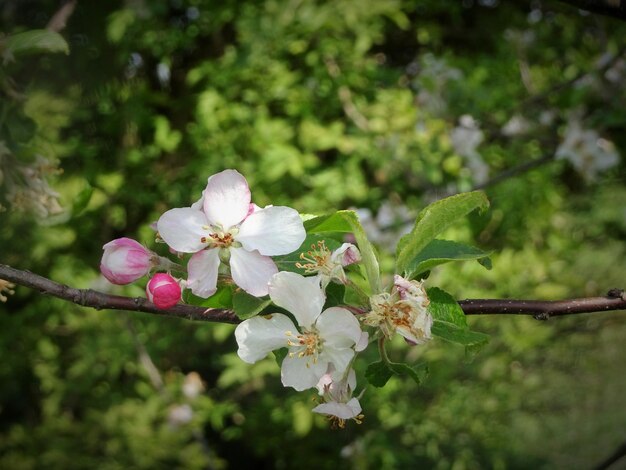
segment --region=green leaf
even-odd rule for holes
[[[373,246],[369,241],[364,230],[359,221],[357,214],[353,211],[341,211],[339,212],[350,225],[362,257],[362,265],[364,266],[366,275],[372,294],[381,292],[382,288],[380,280],[380,270],[378,260],[374,250]]]
[[[326,288],[326,302],[324,306],[324,309],[336,306],[345,303],[344,298],[346,290],[344,285],[331,282]]]
[[[420,385],[427,377],[429,373],[428,367],[425,363],[414,366],[409,366],[408,364],[391,362],[388,365],[393,372],[397,375],[407,375],[414,380],[416,384]]]
[[[489,340],[489,335],[469,330],[468,328],[463,328],[455,324],[439,320],[434,320],[431,331],[433,335],[450,342],[462,345],[468,347],[472,347],[476,352],[475,348],[483,346],[487,344]]]
[[[238,318],[244,320],[255,316],[271,303],[271,299],[263,299],[251,295],[242,290],[237,290],[233,296],[233,308]]]
[[[9,36],[4,43],[3,57],[5,62],[16,56],[38,53],[52,53],[61,52],[66,54],[70,53],[68,44],[62,36],[55,32],[47,30],[31,30]]]
[[[273,258],[277,266],[280,271],[289,271],[298,273],[304,275],[305,271],[297,267],[295,263],[307,263],[300,258],[300,253],[305,253],[312,249],[312,245],[317,245],[318,242],[323,241],[328,249],[332,251],[340,247],[341,243],[325,234],[308,234],[301,246],[295,252],[282,256],[278,256]]]
[[[185,301],[189,304],[210,308],[222,308],[231,309],[233,306],[233,294],[234,286],[226,284],[219,286],[215,294],[206,299],[194,295],[189,293]]]
[[[456,195],[443,199],[431,204],[421,211],[411,232],[403,237],[398,244],[396,252],[397,263],[396,272],[401,273],[407,271],[411,263],[430,242],[439,234],[460,218],[477,209],[485,210],[490,204],[483,192],[476,191]]]
[[[382,289],[380,282],[380,270],[377,258],[373,247],[367,238],[365,232],[358,219],[357,215],[354,211],[345,210],[326,215],[317,217],[307,220],[304,224],[307,233],[323,233],[327,232],[352,233],[354,236],[362,257],[362,261],[369,284],[372,293],[379,293]]]
[[[352,232],[352,227],[341,214],[348,211],[340,211],[331,214],[315,217],[305,221],[304,224],[305,230],[309,233],[338,232],[347,233]]]
[[[369,364],[364,375],[370,384],[376,387],[383,387],[392,376],[394,373],[387,365],[387,363],[383,361],[373,363]]]
[[[365,376],[369,383],[376,387],[383,387],[393,375],[407,375],[415,381],[419,385],[424,381],[428,374],[428,368],[426,364],[421,364],[412,367],[407,364],[391,362],[386,362],[381,360],[381,361],[369,364],[365,372]]]
[[[491,253],[469,245],[452,241],[435,239],[425,246],[409,264],[406,270],[407,278],[414,278],[420,274],[430,270],[434,267],[442,264],[454,261],[477,260],[485,266],[485,260]]]
[[[459,305],[453,297],[442,289],[435,287],[427,289],[427,293],[430,303],[428,309],[433,318],[433,320],[447,322],[463,328],[467,328],[467,322],[465,314]]]
[[[281,366],[283,361],[287,355],[288,353],[288,348],[281,348],[273,351],[274,356],[277,363],[280,368]]]
[[[474,353],[484,346],[489,340],[489,335],[470,330],[467,324],[466,316],[461,308],[454,298],[449,294],[441,289],[435,287],[427,290],[427,292],[430,302],[428,309],[433,318],[433,325],[431,329],[432,334],[447,341],[465,346],[467,348],[471,348]]]

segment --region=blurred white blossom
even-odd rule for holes
[[[197,372],[191,372],[185,376],[184,382],[182,388],[183,393],[186,397],[190,399],[194,399],[198,397],[205,389],[204,385],[200,376]]]
[[[564,139],[556,151],[556,159],[568,160],[573,166],[583,177],[588,182],[595,180],[598,174],[615,166],[619,163],[619,154],[612,142],[601,137],[598,132],[592,129],[584,129],[577,117],[569,120]]]
[[[502,134],[506,136],[511,137],[522,135],[527,133],[530,129],[530,123],[527,119],[520,115],[516,114],[509,119],[502,128]]]
[[[425,54],[419,66],[419,73],[415,81],[415,84],[418,91],[416,101],[418,105],[434,115],[441,115],[447,110],[447,101],[445,95],[446,88],[450,81],[460,80],[463,76],[460,70],[450,66],[446,63],[445,59],[438,58],[431,54]]]
[[[462,115],[459,120],[459,125],[452,130],[450,136],[452,145],[456,153],[465,159],[472,175],[473,181],[477,184],[481,184],[487,181],[489,174],[489,168],[476,149],[482,142],[484,138],[484,134],[480,129],[478,124],[472,116],[468,115]]]
[[[390,200],[383,202],[375,217],[370,209],[364,208],[356,209],[360,221],[370,241],[389,251],[395,250],[398,240],[404,235],[410,232],[413,226],[415,215],[404,205],[394,203]]]

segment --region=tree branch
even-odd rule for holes
[[[591,12],[624,20],[626,20],[626,0],[559,0],[563,3],[566,3],[577,8]]]
[[[16,269],[0,263],[0,278],[13,283],[37,290],[42,294],[49,295],[83,306],[94,308],[98,310],[105,309],[136,311],[193,320],[236,324],[240,322],[234,312],[227,309],[208,308],[180,304],[170,309],[162,310],[157,308],[145,298],[132,298],[107,294],[89,289],[75,289],[30,272]],[[546,320],[554,316],[620,310],[626,310],[626,295],[623,290],[611,289],[605,297],[595,297],[553,301],[498,299],[466,299],[458,302],[466,315],[489,315],[496,314],[519,315],[531,315],[538,320]]]

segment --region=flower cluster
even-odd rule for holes
[[[239,358],[248,363],[254,363],[265,358],[272,351],[287,350],[281,365],[282,385],[301,391],[316,389],[319,395],[318,404],[311,411],[328,416],[333,426],[343,428],[348,419],[360,423],[363,418],[359,397],[355,396],[356,376],[353,366],[356,356],[368,346],[370,338],[383,340],[398,332],[414,345],[429,340],[432,320],[427,310],[429,301],[421,283],[396,276],[391,292],[366,295],[351,280],[348,267],[361,262],[361,253],[355,244],[343,243],[335,251],[328,248],[325,240],[320,240],[298,255],[300,260],[292,266],[302,272],[279,271],[273,257],[292,253],[299,249],[307,236],[300,214],[288,207],[269,206],[262,208],[252,203],[249,187],[244,177],[235,170],[226,170],[210,177],[200,199],[189,207],[170,209],[156,221],[157,240],[166,243],[179,262],[173,262],[129,238],[120,238],[105,244],[100,268],[103,275],[113,284],[128,284],[146,276],[151,276],[146,285],[146,296],[157,308],[168,309],[180,302],[185,289],[204,299],[217,292],[218,283],[234,283],[238,288],[255,297],[267,296],[280,311],[268,306],[261,313],[240,323],[235,330]],[[366,305],[357,306],[327,304],[326,288],[332,282],[358,290]],[[172,410],[171,421],[181,424],[191,419],[191,407],[182,406]],[[179,263],[188,254],[187,267]],[[371,326],[372,332],[362,331]]]
[[[158,308],[170,308],[181,300],[182,288],[186,288],[199,297],[207,298],[216,292],[219,274],[230,277],[235,284],[250,294],[256,296],[267,296],[269,279],[279,271],[270,256],[288,254],[299,248],[306,236],[302,221],[296,210],[290,208],[269,206],[262,209],[251,202],[251,195],[246,179],[235,170],[226,170],[210,177],[200,199],[189,207],[172,209],[163,214],[156,223],[158,238],[166,243],[172,252],[181,255],[188,253],[192,254],[186,268],[187,280],[172,277],[171,271],[185,271],[183,267],[149,250],[134,240],[127,238],[117,239],[105,244],[100,268],[103,275],[113,284],[128,284],[154,271],[167,271],[152,278],[147,287],[147,296]]]

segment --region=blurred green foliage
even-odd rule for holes
[[[150,224],[169,208],[189,205],[198,198],[209,174],[235,167],[248,178],[257,204],[288,204],[303,213],[321,214],[351,207],[368,209],[379,216],[389,207],[414,217],[429,201],[476,186],[476,174],[450,137],[462,114],[472,115],[485,133],[478,150],[491,176],[553,153],[565,136],[572,113],[626,153],[623,39],[626,23],[586,14],[556,2],[449,2],[404,0],[316,1],[119,0],[112,2],[79,2],[62,33],[71,54],[38,54],[2,62],[0,77],[19,97],[2,88],[1,109],[19,112],[20,119],[0,122],[1,138],[15,160],[30,164],[35,153],[58,159],[64,174],[50,176],[50,184],[59,194],[64,213],[50,217],[10,210],[0,213],[0,262],[77,287],[90,287],[127,295],[142,295],[142,286],[112,287],[98,278],[102,244],[125,235],[154,247]],[[1,468],[353,468],[587,468],[603,459],[622,441],[626,412],[623,405],[626,322],[618,312],[539,322],[524,317],[470,318],[471,329],[490,332],[493,341],[477,356],[468,358],[462,348],[436,341],[411,349],[399,341],[391,344],[390,359],[430,363],[430,376],[420,387],[405,377],[393,377],[384,389],[367,388],[362,400],[366,422],[337,433],[310,411],[312,394],[282,389],[272,357],[251,366],[237,359],[232,326],[194,323],[139,314],[88,310],[20,288],[0,309],[0,460]],[[436,267],[427,282],[457,296],[546,298],[598,295],[613,287],[625,287],[626,195],[623,160],[590,182],[566,160],[549,161],[486,187],[492,210],[446,230],[446,238],[493,251],[491,271],[472,261]],[[10,0],[0,3],[0,30],[8,36],[44,28],[60,4],[56,1]],[[393,270],[396,232],[407,220],[386,220],[379,249],[386,283]],[[524,117],[530,130],[515,135],[502,130],[515,114]]]

